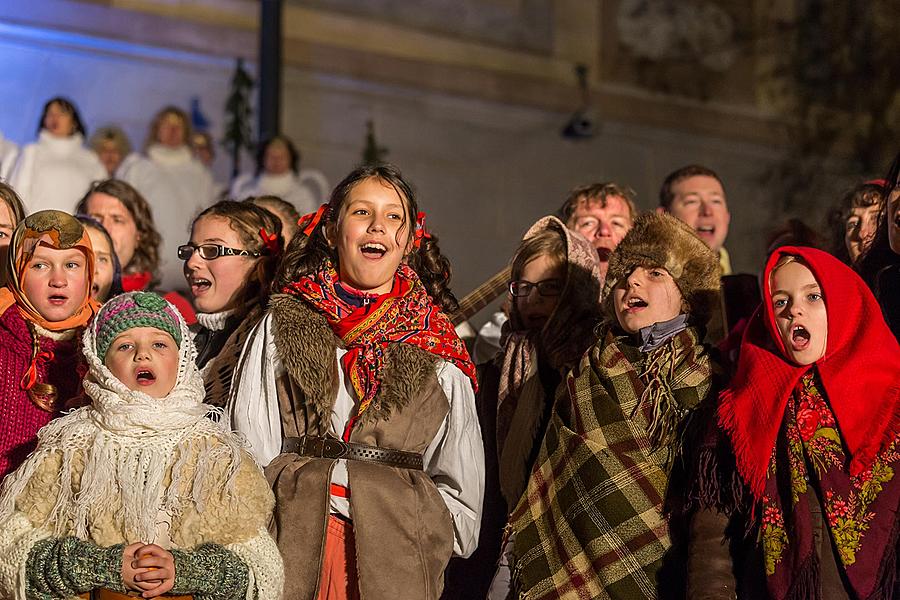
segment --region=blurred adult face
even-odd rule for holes
[[[88,199],[86,205],[86,213],[100,222],[110,235],[113,241],[113,246],[123,271],[126,271],[140,242],[140,236],[133,215],[117,197],[95,191]]]
[[[0,248],[7,248],[10,242],[12,234],[17,225],[12,211],[5,201],[0,200]]]
[[[103,140],[97,150],[97,154],[100,161],[106,169],[110,177],[113,177],[118,168],[121,164],[124,158],[117,144],[111,140]]]
[[[157,142],[167,147],[176,148],[183,146],[185,142],[186,133],[184,124],[179,116],[173,113],[169,113],[164,116],[160,122],[157,131]]]
[[[568,228],[581,234],[589,240],[598,252],[601,262],[607,262],[610,255],[625,235],[631,228],[633,224],[628,204],[624,198],[612,195],[607,197],[605,203],[599,200],[585,198],[580,200],[567,224]]]
[[[67,111],[58,103],[54,102],[49,107],[43,121],[43,128],[56,137],[68,137],[74,132],[75,124],[73,115]]]
[[[672,186],[673,200],[669,210],[671,214],[693,228],[697,234],[713,251],[718,252],[722,247],[727,237],[730,220],[730,216],[723,187],[716,178],[704,175],[697,175],[680,180]]]
[[[263,157],[264,171],[271,175],[280,175],[288,172],[291,167],[291,160],[290,153],[286,144],[280,140],[276,140],[271,143],[267,147]]]
[[[0,286],[6,285],[8,276],[7,267],[7,256],[12,234],[16,226],[15,220],[12,212],[8,205],[4,201],[0,201]]]

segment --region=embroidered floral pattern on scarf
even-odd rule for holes
[[[892,543],[891,532],[900,491],[894,476],[900,462],[897,440],[877,456],[871,467],[851,477],[844,466],[848,461],[832,410],[822,393],[815,371],[811,370],[801,378],[788,402],[784,424],[770,462],[761,509],[762,518],[761,531],[768,587],[775,598],[785,597],[798,571],[815,568],[812,525],[809,502],[817,500],[808,496],[810,485],[818,485],[828,529],[842,567],[852,587],[863,597],[869,598],[871,590],[859,589],[859,581],[873,581],[872,572],[877,573]],[[776,463],[789,466],[789,473],[782,475],[777,472]],[[778,485],[786,481],[789,485]]]
[[[462,370],[477,388],[474,366],[463,343],[458,337],[450,320],[433,302],[415,272],[407,265],[401,264],[396,274],[391,292],[378,296],[370,303],[356,308],[341,299],[334,288],[340,278],[330,262],[324,268],[285,287],[284,292],[301,298],[325,317],[335,334],[343,340],[348,350],[342,359],[342,365],[360,401],[358,414],[362,415],[374,399],[380,387],[384,365],[384,355],[389,343],[406,343],[411,344],[452,363]]]

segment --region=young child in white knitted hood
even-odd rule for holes
[[[266,600],[281,598],[284,577],[281,557],[266,528],[275,500],[261,472],[235,435],[206,416],[213,409],[203,403],[204,386],[194,361],[196,352],[183,319],[174,307],[154,293],[134,292],[109,300],[83,336],[84,353],[90,369],[83,387],[93,403],[55,420],[41,430],[36,450],[17,471],[6,478],[0,498],[0,598],[37,599],[84,597],[102,588],[102,598],[125,598],[128,591],[150,598],[166,594],[209,600],[255,599]]]

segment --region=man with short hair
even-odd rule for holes
[[[667,176],[660,191],[660,205],[656,212],[668,212],[693,228],[697,234],[712,250],[718,254],[723,275],[728,275],[732,272],[729,255],[724,246],[731,218],[722,181],[712,169],[699,165],[688,165],[673,172]]]
[[[632,226],[638,212],[634,204],[635,192],[628,187],[611,182],[599,182],[577,187],[571,190],[558,212],[559,217],[569,229],[586,237],[597,250],[600,261],[601,280],[605,280],[609,256]],[[476,363],[485,362],[499,350],[502,326],[508,317],[505,312],[498,311],[481,327],[473,344],[473,353]],[[464,332],[459,335],[465,339]]]
[[[600,260],[601,276],[605,279],[609,256],[632,226],[637,213],[634,202],[635,193],[630,188],[611,182],[601,182],[577,187],[571,190],[559,212],[561,219],[568,228],[586,237],[597,249]]]

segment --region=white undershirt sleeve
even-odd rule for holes
[[[272,331],[272,315],[268,312],[252,331],[246,342],[238,365],[235,371],[231,395],[227,408],[232,428],[247,439],[250,445],[250,452],[261,466],[265,467],[281,453],[282,433],[280,411],[276,381],[286,372],[276,348]]]
[[[450,405],[449,412],[437,434],[423,455],[424,469],[434,482],[448,508],[454,524],[454,554],[464,557],[468,556],[477,548],[484,492],[484,453],[473,388],[470,380],[453,363],[445,362],[438,367],[438,380]]]

